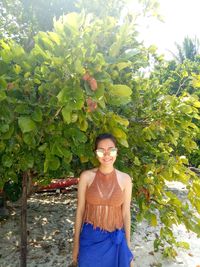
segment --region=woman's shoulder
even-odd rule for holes
[[[97,170],[97,168],[92,168],[94,169],[85,170],[81,173],[80,178],[81,185],[82,184],[86,184],[84,185],[89,186],[92,182],[96,174]]]
[[[124,183],[130,183],[128,184],[132,183],[132,180],[130,176],[128,176],[130,175],[126,173],[116,169],[116,173],[118,178]]]
[[[91,179],[89,178],[94,177],[97,171],[97,168],[92,168],[94,169],[85,170],[81,173],[80,178],[83,178],[88,179],[86,178]]]

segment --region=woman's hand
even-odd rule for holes
[[[134,267],[133,260],[132,260],[130,264],[130,267]]]
[[[72,255],[72,259],[74,264],[75,263],[76,264],[78,259],[78,255],[79,249],[77,245],[76,244],[73,248]]]

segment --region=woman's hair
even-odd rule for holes
[[[101,134],[96,137],[95,144],[95,151],[97,149],[99,142],[105,139],[109,139],[112,140],[112,141],[115,145],[116,147],[117,142],[115,138],[112,134],[108,133],[103,133]]]

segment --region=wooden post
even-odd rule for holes
[[[27,172],[24,172],[23,175],[22,186],[22,190],[21,207],[21,248],[20,267],[26,267],[27,265],[27,176],[28,176]]]

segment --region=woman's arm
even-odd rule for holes
[[[77,263],[78,252],[79,254],[79,245],[80,233],[83,221],[83,217],[85,209],[85,196],[87,185],[87,177],[86,173],[88,172],[83,172],[80,176],[79,182],[78,185],[78,200],[76,213],[75,224],[74,230],[75,229],[74,235],[74,239],[72,256],[73,262]]]
[[[130,242],[131,236],[130,238],[131,232],[131,219],[130,210],[130,206],[132,195],[132,183],[131,179],[129,175],[127,175],[125,180],[124,197],[124,202],[122,208],[123,221],[124,225],[125,233],[128,246],[130,247]]]

